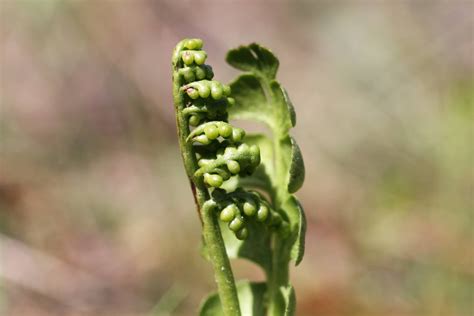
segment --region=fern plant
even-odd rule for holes
[[[227,63],[245,72],[228,85],[212,80],[214,75],[211,66],[205,64],[207,53],[202,50],[203,42],[199,39],[185,39],[177,44],[172,56],[173,78],[173,92],[180,148],[187,173],[203,227],[204,256],[212,263],[218,291],[207,298],[201,306],[200,315],[210,316],[221,315],[230,316],[295,315],[295,292],[289,281],[289,267],[291,260],[297,265],[302,259],[304,251],[305,220],[303,210],[294,194],[304,182],[304,166],[300,149],[288,132],[296,123],[294,108],[285,90],[275,79],[279,64],[278,60],[271,51],[257,44],[239,47],[228,52]],[[235,281],[228,258],[246,258],[265,270],[266,282]],[[271,136],[260,134],[246,135],[244,130],[229,123],[229,119],[257,120],[268,126],[271,131]]]

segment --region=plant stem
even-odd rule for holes
[[[284,255],[288,248],[287,243],[277,234],[273,234],[273,251],[271,271],[268,279],[269,301],[267,315],[272,316],[284,315],[284,299],[280,290],[281,287],[287,285],[289,281],[289,262],[285,258],[289,257]]]
[[[272,260],[271,269],[268,278],[268,303],[267,316],[279,316],[285,314],[285,306],[284,299],[280,290],[282,287],[286,287],[289,283],[289,251],[289,247],[287,237],[282,236],[277,233],[272,233]],[[276,181],[286,178],[282,171],[287,169],[283,154],[282,141],[286,135],[281,135],[279,128],[272,128],[273,137],[274,161],[273,160]],[[275,209],[283,209],[284,197],[286,193],[286,187],[280,185],[275,187],[272,199],[272,203]],[[266,96],[269,98],[269,102],[274,102],[274,97],[271,88],[266,79],[259,79]]]
[[[219,295],[222,307],[225,315],[232,316],[241,315],[238,298],[233,275],[220,230],[214,211],[216,206],[211,201],[207,201],[203,206],[201,214],[203,219],[203,233],[208,253],[214,269],[215,278],[218,288]]]
[[[215,278],[221,303],[225,316],[239,316],[241,315],[236,287],[230,263],[227,254],[215,212],[215,206],[210,199],[207,187],[205,186],[201,177],[196,177],[194,174],[198,167],[194,150],[192,144],[186,140],[190,132],[188,122],[183,113],[185,107],[184,92],[180,89],[182,84],[178,71],[179,55],[182,46],[178,45],[173,55],[173,95],[176,113],[180,151],[182,155],[183,161],[187,175],[191,183],[191,186],[200,217],[203,224],[203,234],[206,248],[208,252],[209,258],[213,266]]]

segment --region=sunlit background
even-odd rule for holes
[[[227,83],[238,74],[224,62],[226,50],[255,41],[272,49],[280,59],[279,81],[287,88],[297,111],[297,126],[292,132],[302,148],[306,166],[306,183],[297,194],[306,211],[308,223],[306,254],[300,266],[292,270],[292,280],[297,292],[297,316],[456,316],[473,315],[474,268],[473,261],[473,135],[474,1],[365,1],[361,2],[301,1],[142,1],[122,0],[96,1],[0,0],[1,21],[0,204],[0,316],[111,315],[121,316],[196,315],[201,299],[214,288],[211,266],[200,256],[200,224],[179,154],[171,92],[170,55],[175,44],[184,37],[202,37],[217,79]],[[234,266],[237,277],[262,280],[262,272],[248,262],[236,261]]]

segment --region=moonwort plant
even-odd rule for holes
[[[286,91],[275,79],[279,63],[271,51],[256,43],[239,47],[228,52],[226,60],[232,66],[245,72],[228,85],[212,80],[214,75],[211,66],[205,64],[207,53],[202,50],[203,42],[199,39],[185,39],[177,44],[172,56],[173,92],[180,149],[203,227],[203,254],[212,264],[217,285],[217,293],[210,295],[201,306],[200,315],[205,316],[223,315],[228,316],[295,315],[295,292],[289,281],[289,266],[291,260],[297,265],[302,259],[304,251],[305,219],[303,209],[293,193],[302,186],[304,179],[304,164],[300,150],[294,139],[289,135],[289,131],[296,123],[295,111]],[[228,258],[246,258],[264,269],[266,282],[235,281]],[[260,134],[246,135],[244,130],[229,123],[229,119],[256,120],[268,126],[272,136]]]

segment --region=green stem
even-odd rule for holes
[[[273,236],[273,251],[271,271],[269,276],[268,283],[269,293],[268,316],[273,316],[284,315],[285,307],[284,299],[280,290],[281,286],[286,286],[289,282],[289,263],[287,259],[289,257],[286,254],[288,246],[282,238],[276,232]]]
[[[219,295],[222,307],[225,315],[241,315],[235,283],[232,271],[220,230],[218,222],[214,212],[216,206],[211,199],[204,204],[202,209],[203,223],[203,234],[209,256],[213,266],[215,278],[218,288]]]
[[[272,260],[271,269],[268,278],[268,297],[269,297],[267,313],[268,316],[275,316],[284,315],[285,311],[285,303],[280,288],[289,285],[289,262],[287,258],[289,258],[289,250],[286,237],[282,236],[277,232],[272,233]],[[274,160],[275,179],[280,179],[284,178],[283,170],[287,170],[283,156],[282,140],[286,135],[280,135],[278,128],[272,127],[273,136]],[[282,209],[283,199],[286,192],[286,187],[276,185],[273,189],[275,194],[272,198],[272,203],[275,210]],[[261,85],[270,103],[275,103],[274,96],[271,87],[265,79],[260,79]]]
[[[183,161],[187,175],[191,183],[191,187],[203,226],[203,234],[205,243],[214,271],[215,278],[221,303],[225,316],[239,316],[241,315],[236,287],[230,263],[227,254],[215,212],[215,208],[210,199],[208,189],[204,184],[202,178],[196,177],[194,173],[198,168],[195,152],[191,142],[187,142],[186,140],[190,132],[188,122],[183,113],[185,106],[184,93],[180,88],[182,84],[178,71],[179,53],[183,46],[178,45],[173,55],[173,95],[176,113],[180,151],[182,155]]]

